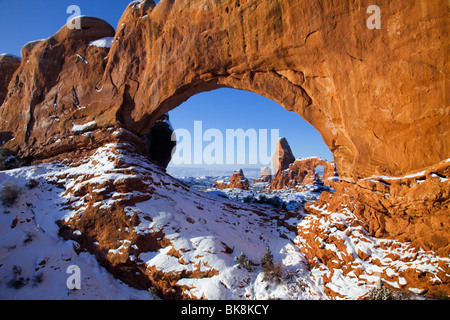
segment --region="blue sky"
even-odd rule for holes
[[[20,50],[27,42],[50,37],[60,29],[67,21],[71,14],[67,14],[67,8],[71,5],[78,5],[81,9],[81,14],[100,18],[106,21],[116,28],[119,20],[126,7],[132,1],[126,0],[20,0],[0,0],[0,53],[11,53],[20,56]]]
[[[323,141],[317,130],[295,113],[286,110],[280,105],[272,100],[251,92],[227,88],[223,88],[195,95],[178,107],[170,112],[170,120],[174,128],[183,128],[193,133],[194,121],[202,121],[203,132],[211,128],[220,130],[225,139],[227,129],[254,129],[258,132],[262,129],[267,129],[268,134],[267,143],[270,143],[271,129],[279,129],[279,137],[286,137],[296,158],[300,158],[312,156],[319,156],[328,160],[332,160],[332,154]],[[258,165],[249,165],[247,160],[247,165],[243,166],[235,165],[228,165],[214,166],[217,168],[235,170],[241,167],[258,167]],[[204,148],[211,143],[206,141],[202,144]],[[246,149],[248,153],[248,140]]]
[[[221,89],[203,93],[194,96],[170,113],[171,122],[174,128],[182,128],[193,131],[194,121],[199,120],[203,121],[203,130],[210,128],[220,129],[225,137],[225,130],[241,128],[245,130],[252,128],[256,130],[263,129],[278,129],[281,137],[286,137],[291,146],[294,155],[298,158],[309,156],[320,156],[328,160],[332,160],[332,154],[316,130],[295,113],[287,111],[271,100],[253,93],[231,89]],[[0,0],[0,53],[8,53],[20,56],[20,49],[29,41],[50,37],[64,25],[71,14],[67,13],[68,6],[77,4],[80,8],[82,15],[98,17],[106,21],[116,28],[119,20],[130,0],[29,0],[14,1],[7,0]],[[217,169],[230,168],[226,166],[212,166]]]

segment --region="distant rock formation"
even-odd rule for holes
[[[273,162],[274,174],[277,174],[278,172],[286,169],[290,167],[288,166],[295,161],[295,158],[292,152],[289,144],[286,139],[287,138],[282,137],[277,140],[276,148],[275,152],[273,156]]]
[[[265,167],[260,170],[259,178],[254,180],[253,179],[253,183],[270,182],[272,179],[272,172],[270,168],[269,167]]]
[[[303,185],[312,184],[328,184],[329,180],[338,180],[334,162],[328,162],[325,160],[318,157],[309,157],[311,158],[298,159],[285,170],[279,171],[275,174],[271,182],[270,189],[274,190],[283,189],[287,187],[301,189]],[[322,177],[316,169],[320,166],[324,167]]]
[[[244,176],[242,169],[239,169],[232,174],[230,178],[229,183],[220,182],[216,182],[213,186],[214,188],[221,189],[235,188],[239,189],[248,190],[249,188],[249,183],[248,179]]]

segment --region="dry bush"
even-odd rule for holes
[[[277,284],[280,284],[284,278],[283,270],[283,266],[280,262],[276,262],[274,263],[270,263],[266,264],[262,271],[263,273],[263,281],[274,282]]]
[[[17,185],[10,182],[5,182],[7,183],[4,183],[2,188],[0,191],[0,200],[3,206],[7,207],[11,207],[15,204],[16,204],[19,198],[21,190]]]

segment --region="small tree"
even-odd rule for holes
[[[242,251],[239,257],[235,257],[235,262],[237,262],[239,267],[243,267],[247,269],[251,269],[253,266],[254,265]]]

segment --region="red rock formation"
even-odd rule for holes
[[[218,182],[215,183],[213,187],[216,188],[220,189],[235,188],[239,189],[248,190],[249,186],[249,182],[247,178],[245,177],[243,172],[241,168],[232,174],[228,183]]]
[[[434,251],[443,256],[448,256],[450,252],[450,218],[448,214],[450,205],[450,161],[444,161],[436,165],[431,166],[422,171],[399,177],[377,176],[362,179],[355,183],[340,181],[331,183],[332,187],[336,190],[336,194],[322,193],[320,200],[313,206],[318,207],[325,206],[333,211],[342,210],[341,206],[346,205],[360,220],[365,222],[365,228],[375,237],[386,237],[410,242],[416,247]],[[309,210],[308,203],[304,206]]]
[[[114,36],[115,32],[111,26],[100,19],[84,17],[81,20],[81,29],[70,30],[65,25],[54,35],[47,39],[28,43],[21,49],[22,61],[9,86],[8,96],[0,112],[0,118],[5,120],[0,127],[0,132],[14,132],[14,139],[6,143],[5,147],[18,152],[23,157],[31,157],[35,159],[45,159],[70,151],[95,148],[102,145],[106,139],[111,139],[105,129],[105,121],[115,117],[97,103],[109,99],[101,96],[102,86],[100,82],[107,63],[109,49],[88,45],[92,41],[100,38]],[[96,114],[95,122],[88,115]]]
[[[450,141],[442,72],[449,65],[445,53],[447,40],[447,1],[383,1],[383,26],[381,30],[370,30],[366,24],[366,6],[351,2],[337,5],[327,2],[320,6],[314,1],[279,1],[229,0],[222,2],[200,0],[188,6],[182,1],[163,1],[156,6],[150,1],[130,4],[123,15],[110,51],[88,46],[90,40],[114,36],[114,31],[106,23],[90,18],[82,18],[83,30],[69,30],[64,27],[54,36],[46,40],[32,43],[23,48],[23,59],[0,116],[8,121],[0,123],[0,132],[14,132],[16,137],[4,146],[23,155],[41,159],[68,149],[85,148],[88,142],[81,138],[71,139],[73,123],[77,125],[95,122],[97,128],[122,126],[140,136],[149,132],[152,122],[196,93],[225,86],[252,91],[270,98],[303,117],[319,131],[332,152],[341,177],[355,180],[375,174],[401,175],[436,163],[450,157]],[[51,137],[59,137],[67,148],[56,148],[52,143]],[[92,140],[103,140],[94,134]]]
[[[8,86],[11,79],[14,73],[18,68],[20,64],[20,58],[15,57],[11,55],[3,54],[0,57],[0,105],[2,104],[8,92]]]
[[[407,292],[413,291],[435,298],[447,297],[450,290],[450,284],[447,274],[449,267],[444,259],[440,261],[435,260],[436,273],[421,267],[434,254],[423,250],[430,250],[424,248],[420,249],[409,243],[383,239],[374,243],[366,231],[367,226],[354,214],[350,212],[361,204],[349,195],[329,198],[322,195],[320,202],[306,204],[307,210],[311,213],[305,216],[305,221],[298,225],[298,236],[295,241],[301,252],[307,257],[310,268],[318,270],[327,275],[324,280],[327,283],[333,283],[339,278],[343,276],[347,277],[347,284],[354,283],[366,283],[372,281],[369,279],[383,279],[384,283],[388,283],[388,287]],[[329,297],[344,298],[335,291],[336,287],[332,285],[327,285],[323,288]],[[440,253],[440,257],[449,257],[445,252],[448,248]],[[336,202],[329,203],[329,199],[335,199]]]
[[[335,162],[329,162],[317,157],[313,157],[309,158],[296,160],[293,164],[290,165],[288,169],[281,171],[275,174],[271,182],[270,189],[273,190],[288,188],[301,188],[302,185],[316,183],[324,183],[329,185],[330,181],[338,179],[335,169]],[[321,178],[315,169],[319,166],[323,166],[323,174]]]
[[[282,137],[284,138],[279,138],[277,141],[275,153],[274,153],[272,162],[274,170],[274,171],[275,176],[279,171],[282,171],[288,168],[289,168],[290,163],[291,165],[295,160],[295,158],[287,141],[286,138]]]

